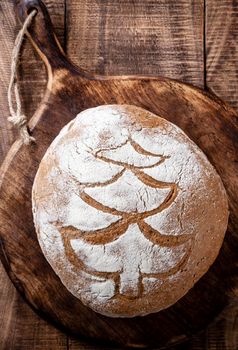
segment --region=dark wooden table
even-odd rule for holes
[[[102,74],[142,74],[161,75],[181,80],[202,87],[209,88],[238,110],[238,71],[236,67],[238,55],[238,1],[234,0],[118,0],[45,0],[49,10],[58,36],[70,59],[85,69]],[[97,349],[93,346],[69,337],[39,318],[21,298],[11,283],[0,264],[0,350],[21,349],[38,350],[63,349]],[[4,157],[15,137],[14,132],[8,123],[7,88],[9,80],[11,53],[15,36],[19,27],[16,22],[13,10],[13,0],[1,0],[0,7],[0,163]],[[209,350],[238,350],[238,291],[237,289],[237,299],[232,300],[229,306],[208,329],[201,334],[192,338],[190,342],[176,347],[176,350]],[[46,81],[45,69],[27,41],[23,47],[19,71],[19,76],[23,105],[26,115],[31,116],[42,97]]]

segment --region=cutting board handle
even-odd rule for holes
[[[33,20],[32,24],[28,30],[29,34],[28,35],[33,45],[38,52],[42,59],[45,63],[48,69],[52,71],[65,67],[69,66],[69,63],[61,46],[54,32],[53,26],[47,9],[44,3],[40,0],[15,0],[15,11],[17,16],[22,24],[24,22],[30,12],[35,9],[37,10],[37,13]]]

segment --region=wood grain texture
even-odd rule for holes
[[[91,344],[87,341],[81,341],[72,337],[70,337],[68,343],[68,349],[71,350],[120,350],[123,348],[119,347],[107,347],[93,344]]]
[[[180,0],[176,1],[156,0],[139,0],[135,1],[127,0],[114,1],[110,0],[101,1],[95,0],[72,0],[67,2],[67,53],[70,59],[81,67],[96,73],[108,75],[116,75],[120,74],[129,75],[134,74],[159,75],[177,79],[203,87],[204,83],[204,66],[203,41],[204,1]]]
[[[10,78],[10,74],[11,54],[15,38],[16,32],[15,28],[16,26],[16,22],[14,14],[13,5],[12,1],[8,0],[3,0],[0,4],[0,39],[1,49],[0,53],[1,57],[0,62],[0,103],[1,107],[0,112],[0,141],[0,164],[3,159],[13,140],[13,133],[8,121],[7,118],[9,116],[9,112],[7,102],[7,95],[8,83]]]
[[[13,326],[12,328],[12,323],[15,319],[13,314],[14,312],[14,308],[16,304],[16,296],[17,292],[7,277],[6,273],[1,264],[0,267],[0,309],[0,349],[4,349],[9,348],[9,341],[8,341],[12,334]]]
[[[238,36],[238,2],[231,0],[215,1],[217,0],[210,0],[206,2],[206,74],[207,86],[209,88],[235,108],[238,109],[238,76],[237,72],[238,52],[237,48]]]
[[[1,286],[1,290],[5,293],[9,293],[8,298],[2,294],[0,298],[2,303],[7,300],[8,302],[4,305],[2,305],[0,319],[4,322],[1,324],[0,347],[1,350],[7,350],[11,349],[18,350],[50,350],[52,349],[67,350],[67,337],[62,333],[51,325],[47,323],[34,313],[26,303],[22,299],[15,289],[11,288],[11,284],[7,289],[8,282],[6,276],[0,276],[5,279],[5,285]]]
[[[42,16],[40,7],[31,35],[42,55],[48,58],[47,67],[51,63],[49,93],[38,111],[30,121],[30,126],[34,131],[34,135],[40,142],[30,147],[21,146],[19,142],[15,143],[2,167],[2,180],[0,196],[1,201],[0,208],[1,232],[2,243],[1,258],[14,283],[36,309],[73,332],[79,335],[105,341],[117,342],[122,345],[144,346],[148,345],[159,346],[187,338],[192,334],[205,326],[228,302],[232,294],[230,290],[236,281],[235,267],[238,242],[236,234],[238,205],[235,193],[237,188],[236,178],[232,175],[237,171],[237,158],[238,128],[234,112],[212,95],[207,95],[196,89],[178,82],[164,79],[134,78],[125,77],[121,79],[92,76],[70,65],[57,48],[53,37],[45,34],[45,29],[49,30],[50,22],[45,12]],[[83,109],[103,104],[126,103],[140,106],[162,116],[180,126],[202,149],[221,175],[229,197],[231,213],[228,232],[222,249],[218,259],[209,271],[184,298],[170,308],[159,313],[141,318],[127,319],[110,319],[95,313],[85,307],[65,289],[44,258],[37,241],[32,220],[31,205],[31,186],[40,160],[49,144],[64,125]],[[19,217],[25,217],[20,222]]]
[[[75,36],[71,35],[68,45],[72,45],[74,46],[68,47],[69,53],[76,62],[82,62],[85,68],[92,68],[93,71],[98,72],[105,70],[106,73],[110,74],[111,69],[113,72],[113,66],[116,60],[117,56],[114,56],[114,62],[110,62],[107,60],[102,60],[100,55],[94,54],[94,46],[97,50],[98,41],[102,47],[103,45],[104,36],[90,35],[86,32],[78,40],[79,30],[84,30],[81,21],[89,21],[90,17],[92,27],[95,25],[92,19],[94,17],[96,21],[99,14],[98,9],[104,2],[98,2],[98,7],[93,7],[93,11],[90,11],[89,4],[86,12],[77,13],[79,6],[82,10],[82,5],[77,1],[68,0],[67,3],[69,8],[67,18],[68,16],[68,30],[72,30]],[[42,327],[42,338],[36,336],[32,331],[31,326],[27,327],[21,326],[21,324],[37,324],[37,316],[31,312],[24,312],[25,319],[18,314],[22,307],[22,301],[7,282],[4,273],[1,276],[1,285],[3,293],[0,293],[1,304],[0,319],[1,325],[3,325],[3,330],[7,333],[2,334],[0,330],[0,339],[10,338],[15,330],[14,325],[16,316],[20,318],[17,322],[17,329],[19,326],[21,330],[18,334],[18,341],[27,348],[29,342],[32,347],[34,337],[34,346],[41,344],[41,350],[57,349],[57,343],[52,341],[50,348],[47,340],[52,333],[56,332],[53,327],[45,325],[44,331]],[[193,338],[189,343],[182,345],[175,349],[184,350],[190,349],[209,350],[221,349],[236,350],[237,348],[237,332],[235,332],[237,323],[237,315],[235,305],[233,305],[228,310],[227,316],[225,316],[214,325],[213,325],[201,336]],[[11,17],[15,21],[13,17],[11,1],[2,0],[0,5],[4,11],[0,13],[1,19],[3,19],[4,26],[1,26],[1,37],[0,39],[1,43],[5,41],[6,50],[10,50],[9,48],[12,44],[12,31],[16,31],[15,27],[8,24],[6,28],[5,25]],[[116,62],[115,74],[122,74],[127,65],[131,65],[127,72],[133,72],[133,58],[130,52],[130,60],[127,60],[127,48],[126,45],[120,50],[123,50],[123,58],[126,62]],[[7,82],[3,74],[9,72],[9,62],[4,61],[8,51],[0,51],[1,58],[0,60],[1,70],[1,86],[7,86]],[[6,150],[10,145],[12,138],[11,129],[6,127],[0,131],[3,133],[1,135],[0,141],[2,149]],[[146,73],[150,74],[150,66],[153,71],[152,74],[158,69],[159,72],[159,62],[155,60],[153,63],[151,60],[147,64],[147,60],[143,54],[140,58],[144,58],[143,64],[141,64],[139,69],[146,70],[142,73]],[[229,96],[229,91],[222,88],[226,83],[227,79],[230,80],[234,78],[233,69],[231,73],[228,68],[225,76],[223,75],[219,86],[220,90],[216,91],[226,99],[226,92]],[[68,345],[71,349],[96,349],[95,345],[89,345],[86,343],[70,338]],[[144,36],[148,38],[148,32],[150,32],[154,29],[152,28],[143,28],[141,39],[140,37],[142,47],[144,43]],[[108,56],[112,55],[110,52],[110,42],[113,38],[113,22],[108,29],[111,31],[111,39],[108,38],[107,49],[110,53],[106,52]],[[30,96],[26,96],[25,105],[26,110],[34,110],[34,106],[27,100],[31,101]],[[123,43],[127,38],[121,35],[116,35],[116,39],[113,43],[116,47],[122,43],[115,41],[120,39]],[[159,15],[162,19],[166,16],[167,22],[169,20],[167,15],[166,6],[162,5],[162,9]],[[190,79],[195,81],[200,74],[195,69]],[[24,57],[26,54],[26,62],[31,59],[32,52],[27,52],[25,48],[24,53]],[[7,105],[4,96],[1,102],[1,108],[7,110]],[[173,62],[168,55],[168,68],[173,69],[174,60]],[[177,59],[176,70],[180,60],[186,64],[181,54]],[[25,63],[22,66],[22,79],[26,79],[24,75]],[[164,63],[164,75],[170,74],[170,72],[166,70],[166,63]],[[30,93],[38,83],[36,81],[29,89]],[[1,121],[0,126],[4,125],[8,126],[5,119]],[[22,94],[27,87],[27,83],[25,88],[22,84]],[[160,4],[160,0],[154,1],[155,5]],[[235,28],[229,27],[229,31],[232,33]],[[194,28],[190,25],[190,32],[194,32]],[[87,51],[87,45],[91,46],[91,51]],[[164,41],[164,33],[159,32]],[[186,23],[186,15],[184,12],[184,23]],[[133,35],[128,44],[132,44]],[[219,71],[215,71],[217,77],[219,77]],[[188,7],[188,15],[192,9]],[[178,17],[178,13],[174,13],[174,17]],[[152,24],[158,27],[159,23],[154,23]],[[129,31],[123,31],[128,36]],[[42,80],[42,90],[45,80]],[[80,51],[80,47],[84,48],[84,51]],[[22,337],[24,341],[20,339],[20,332]],[[110,66],[110,70],[107,69],[108,64]],[[16,302],[16,294],[19,299]],[[14,308],[14,312],[8,311]],[[50,14],[57,10],[53,9]],[[102,63],[103,67],[100,66],[100,60]],[[71,21],[71,20],[74,15],[76,17]],[[192,2],[190,6],[195,6]],[[226,30],[226,26],[224,26],[223,30]],[[195,36],[195,46],[197,39]],[[96,58],[91,60],[91,56]],[[83,0],[81,4],[86,3]],[[156,49],[155,43],[153,49]],[[76,51],[73,50],[75,45]],[[215,6],[219,6],[217,2]],[[143,12],[143,8],[141,5],[141,9]],[[236,55],[234,51],[232,55]],[[139,60],[137,58],[137,66]],[[157,69],[152,65],[156,65]],[[184,79],[182,75],[180,79]],[[3,96],[1,92],[0,98]],[[28,305],[24,305],[27,309]],[[8,319],[6,315],[10,315]],[[227,347],[223,347],[225,343]],[[189,49],[189,46],[184,49]],[[10,343],[5,343],[9,346]],[[149,45],[147,42],[147,49]],[[198,63],[197,67],[200,69]],[[15,343],[13,343],[13,350]],[[232,5],[234,7],[234,1]],[[9,318],[12,320],[9,322]],[[196,1],[195,8],[197,3]]]
[[[30,308],[16,291],[6,274],[1,264],[0,267],[0,350],[19,349],[38,349],[42,350],[59,349],[67,349],[67,336],[45,321],[39,318]],[[0,5],[0,69],[0,163],[1,163],[11,144],[16,133],[7,120],[9,113],[7,101],[7,91],[10,75],[11,54],[17,32],[20,26],[15,17],[12,0],[2,0]],[[32,48],[29,42],[26,42],[23,48],[19,66],[19,74],[23,105],[23,108],[27,116],[31,116],[35,110],[44,93],[46,83],[47,82],[44,65]],[[57,35],[64,46],[64,1],[46,1],[49,8]]]

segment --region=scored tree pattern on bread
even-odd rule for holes
[[[193,234],[170,235],[162,234],[143,220],[161,212],[170,206],[176,199],[178,192],[178,185],[174,183],[160,181],[143,172],[143,169],[148,169],[156,167],[165,162],[171,156],[166,156],[149,152],[143,148],[130,137],[120,147],[130,144],[134,151],[143,156],[155,158],[152,164],[144,165],[136,165],[131,162],[118,160],[104,155],[106,150],[102,149],[96,152],[94,156],[101,161],[117,165],[123,168],[117,174],[107,181],[100,183],[81,183],[74,177],[72,177],[76,184],[80,188],[78,195],[86,204],[102,212],[120,216],[116,222],[111,223],[108,227],[89,231],[81,230],[71,225],[62,227],[58,223],[57,225],[62,237],[67,257],[73,266],[77,269],[82,270],[89,274],[108,279],[113,279],[115,283],[115,295],[120,298],[125,297],[120,294],[119,285],[120,287],[120,275],[122,271],[112,272],[104,272],[98,271],[88,266],[83,261],[76,253],[72,246],[71,241],[79,239],[93,245],[106,245],[116,240],[126,232],[131,224],[137,224],[144,237],[155,245],[162,247],[175,247],[183,245],[186,248],[181,260],[164,272],[152,273],[144,273],[140,271],[138,281],[138,293],[135,297],[140,297],[143,293],[143,285],[142,281],[144,277],[150,278],[163,279],[175,274],[184,267],[190,255],[194,236]],[[162,203],[151,209],[139,212],[138,210],[129,212],[111,207],[100,202],[86,192],[87,188],[99,189],[100,191],[115,183],[125,175],[126,171],[131,172],[138,180],[149,188],[158,189],[168,189],[169,191]]]

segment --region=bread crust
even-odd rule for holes
[[[33,184],[32,199],[34,223],[41,248],[46,258],[67,289],[87,306],[104,315],[112,317],[128,317],[141,316],[165,309],[185,295],[209,268],[217,256],[223,241],[229,216],[227,196],[220,177],[201,150],[176,126],[162,118],[138,107],[127,105],[107,105],[89,109],[81,113],[72,121],[64,127],[47,150],[41,162]]]

